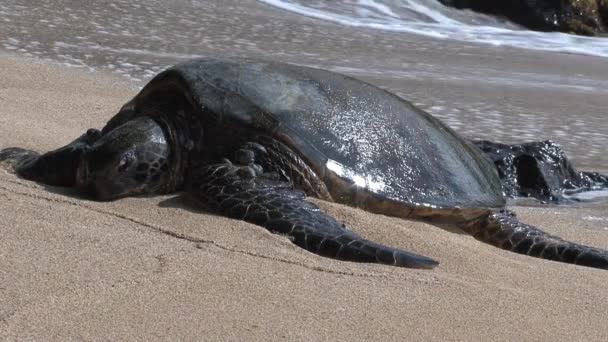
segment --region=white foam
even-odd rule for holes
[[[582,218],[585,220],[592,221],[603,221],[608,222],[608,218],[604,217],[586,216]]]
[[[516,28],[515,25],[505,24],[496,19],[466,11],[458,11],[447,8],[436,1],[424,0],[342,0],[320,1],[296,0],[257,0],[263,3],[295,13],[344,25],[400,32],[412,33],[437,38],[444,38],[470,42],[490,44],[496,46],[502,45],[537,50],[573,53],[608,57],[608,39],[603,38],[587,37],[558,33],[535,32]]]
[[[391,9],[390,7],[383,4],[380,4],[373,0],[358,0],[358,3],[362,6],[369,7],[374,9],[385,15],[392,17],[398,17]]]
[[[106,51],[119,54],[145,55],[155,57],[160,57],[178,59],[182,59],[184,60],[202,57],[204,55],[196,54],[185,54],[154,51],[142,49],[120,48],[113,48],[106,46],[99,45],[91,43],[92,44],[85,44],[79,45],[62,42],[55,42],[54,45],[55,47],[66,48],[85,51],[97,50],[98,51]]]
[[[569,199],[583,201],[590,201],[594,200],[603,199],[605,198],[608,199],[608,190],[591,190],[593,191],[588,191],[572,194],[570,195],[564,194],[564,197]]]

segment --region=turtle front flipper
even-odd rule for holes
[[[513,213],[506,211],[501,211],[484,218],[482,223],[469,222],[468,227],[461,227],[470,233],[477,239],[503,249],[522,254],[545,259],[603,269],[608,269],[608,251],[567,241],[561,238],[546,233],[536,227],[519,222]]]
[[[272,232],[289,236],[295,244],[311,252],[324,256],[342,260],[377,263],[414,268],[432,268],[438,265],[435,260],[365,240],[323,212],[314,204],[306,201],[304,193],[293,189],[289,183],[270,180],[261,175],[253,166],[239,166],[226,162],[198,168],[190,178],[187,187],[187,192],[206,208],[232,218],[239,219],[264,227]]]
[[[45,153],[41,155],[34,151],[14,147],[0,150],[0,161],[17,173],[22,178],[50,185],[63,186],[74,186],[76,179],[76,175],[78,164],[82,155],[90,144],[91,144],[100,137],[100,131],[91,128],[87,132],[69,144],[56,150]]]
[[[17,147],[13,147],[0,150],[0,163],[8,169],[9,171],[17,173],[20,168],[29,163],[40,155],[38,152]]]

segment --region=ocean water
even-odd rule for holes
[[[605,152],[608,141],[608,40],[553,33],[534,33],[493,17],[446,8],[434,0],[144,0],[98,0],[91,2],[76,0],[1,0],[0,5],[0,50],[94,71],[114,72],[132,80],[135,86],[141,86],[154,75],[170,65],[200,56],[243,56],[271,59],[325,68],[360,78],[392,91],[430,112],[468,138],[485,139],[509,143],[548,139],[557,140],[576,163],[586,169],[608,172],[608,156]]]
[[[183,60],[199,56],[200,46],[209,51],[224,51],[227,43],[234,52],[266,54],[251,36],[268,29],[269,23],[254,23],[246,35],[239,34],[238,27],[243,23],[231,23],[231,19],[238,20],[246,6],[239,8],[239,1],[226,1],[226,7],[216,1],[197,0],[168,2],[157,0],[101,0],[90,6],[76,0],[2,0],[0,4],[0,46],[4,49],[38,57],[51,57],[73,66],[104,66],[138,80],[148,78],[176,60]],[[545,33],[529,31],[504,20],[466,10],[458,10],[447,7],[434,0],[246,0],[242,3],[260,3],[297,16],[304,16],[357,29],[363,28],[428,38],[436,43],[446,41],[468,44],[485,44],[495,47],[514,47],[526,49],[608,57],[608,39],[578,36],[560,33]],[[232,37],[229,28],[223,37],[207,30],[211,21],[223,21],[226,26],[235,25]],[[131,63],[126,56],[136,56],[147,63]],[[100,56],[107,61],[93,60]],[[224,20],[218,20],[218,16],[225,16]]]
[[[508,46],[528,49],[574,53],[608,57],[608,39],[579,36],[561,33],[552,33],[534,32],[504,20],[491,16],[476,13],[469,10],[459,10],[445,6],[435,0],[258,0],[272,6],[298,14],[349,26],[415,34],[429,37],[487,44],[498,46]]]

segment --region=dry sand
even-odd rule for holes
[[[451,233],[429,225],[376,215],[334,204],[320,203],[321,207],[368,238],[430,256],[442,262],[438,269],[424,271],[336,261],[312,255],[292,245],[286,238],[270,234],[257,226],[187,209],[179,197],[131,198],[105,204],[73,198],[60,189],[42,187],[0,170],[0,340],[285,340],[409,340],[512,341],[521,340],[608,341],[608,272],[541,260],[506,252],[476,241],[468,236]],[[66,143],[89,127],[100,127],[136,91],[115,77],[3,57],[0,61],[0,147],[17,146],[46,150]],[[522,220],[573,240],[608,249],[608,210],[606,205],[584,208],[516,208]]]

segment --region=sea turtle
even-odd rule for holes
[[[513,213],[507,211],[498,175],[492,163],[481,151],[438,120],[398,96],[362,81],[330,71],[276,62],[236,59],[201,58],[179,64],[157,75],[100,130],[91,129],[67,146],[42,155],[17,147],[0,151],[0,160],[10,163],[21,177],[53,185],[75,186],[94,199],[107,200],[147,193],[170,193],[183,190],[208,210],[263,226],[273,232],[286,235],[297,245],[314,253],[343,260],[379,263],[412,268],[431,268],[439,264],[432,259],[365,240],[306,200],[309,196],[354,206],[376,213],[426,221],[439,226],[460,228],[480,240],[501,248],[536,257],[608,269],[608,251],[566,241],[518,221]]]

